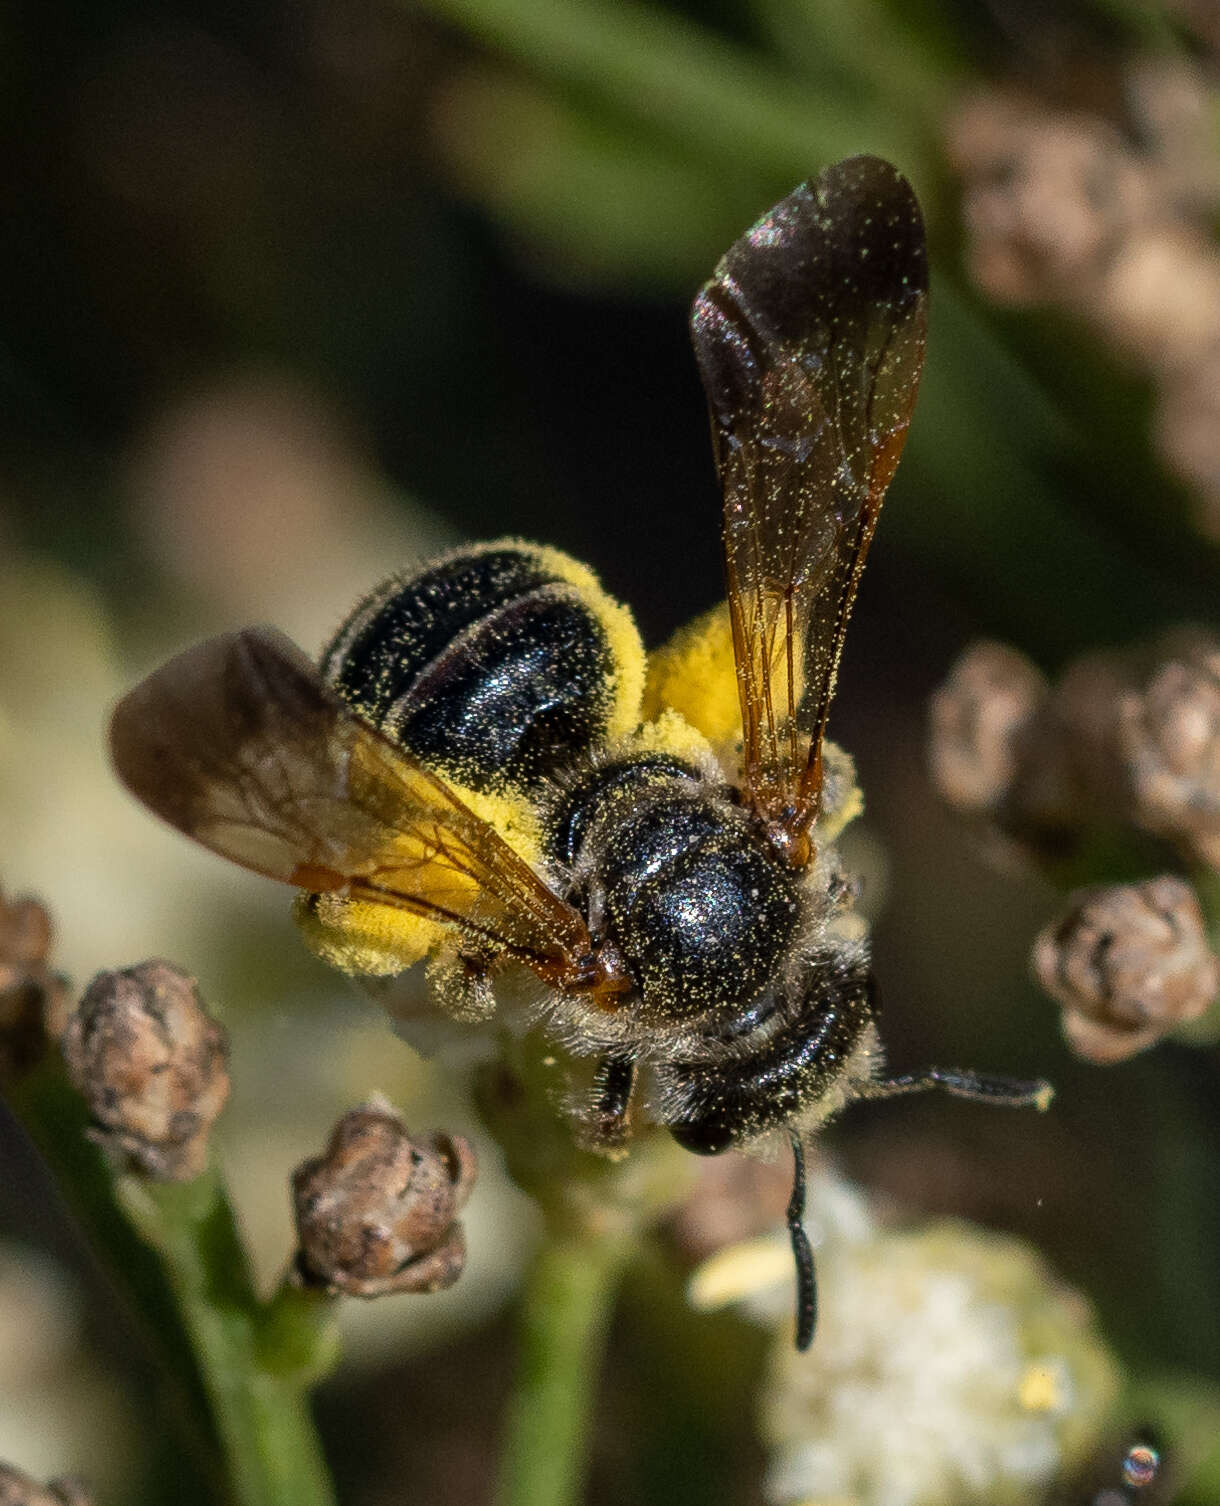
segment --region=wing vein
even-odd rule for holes
[[[817,817],[821,784],[821,752],[846,629],[882,499],[908,428],[922,366],[927,280],[926,249],[918,207],[909,184],[894,168],[874,157],[844,161],[793,192],[730,248],[692,308],[692,336],[710,407],[724,498],[724,541],[743,730],[742,782],[744,798],[788,851],[810,849],[797,841]]]

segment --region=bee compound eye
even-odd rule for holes
[[[734,1145],[734,1136],[730,1127],[724,1120],[711,1115],[702,1118],[686,1120],[669,1126],[671,1135],[682,1148],[699,1155],[710,1156],[719,1155]]]

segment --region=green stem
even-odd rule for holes
[[[279,1301],[264,1307],[255,1291],[246,1253],[219,1175],[211,1169],[189,1184],[150,1183],[127,1178],[118,1185],[122,1204],[142,1234],[160,1252],[196,1354],[231,1474],[234,1493],[241,1506],[333,1506],[334,1495],[310,1415],[305,1386],[322,1371],[333,1352],[330,1311],[305,1295],[295,1314],[297,1352],[290,1367],[268,1368],[268,1349],[278,1354],[284,1346],[281,1334],[271,1347],[264,1342],[271,1313],[277,1330],[285,1327]]]
[[[555,1238],[540,1249],[525,1290],[519,1333],[518,1375],[509,1407],[496,1506],[568,1506],[577,1499],[584,1475],[592,1398],[614,1294],[629,1245],[619,1236]]]
[[[284,1289],[268,1304],[260,1300],[222,1180],[213,1168],[189,1184],[144,1182],[131,1176],[114,1177],[100,1152],[87,1142],[85,1107],[50,1060],[9,1093],[9,1102],[47,1161],[119,1291],[151,1331],[173,1383],[159,1398],[190,1424],[209,1412],[214,1436],[203,1440],[188,1433],[204,1472],[215,1469],[214,1492],[240,1506],[334,1506],[334,1496],[309,1413],[307,1388],[331,1367],[336,1353],[333,1306],[315,1294]]]

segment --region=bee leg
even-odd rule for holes
[[[1035,1107],[1043,1111],[1049,1106],[1054,1090],[1046,1080],[1027,1081],[984,1075],[967,1070],[930,1068],[921,1071],[860,1085],[859,1097],[885,1098],[927,1091],[939,1090],[960,1098],[1019,1107]]]
[[[803,1352],[810,1347],[815,1333],[817,1317],[817,1286],[813,1252],[803,1224],[806,1201],[806,1173],[804,1147],[800,1137],[793,1131],[790,1136],[794,1159],[794,1182],[792,1195],[786,1211],[786,1218],[797,1272],[796,1332],[795,1343],[797,1350]]]
[[[495,1011],[495,1000],[491,986],[491,971],[488,957],[466,947],[443,947],[429,961],[427,976],[429,985],[442,1006],[457,1019],[464,1022],[480,1022],[491,1018]]]
[[[591,1139],[594,1147],[605,1152],[612,1152],[624,1146],[630,1132],[630,1101],[634,1089],[636,1073],[635,1061],[630,1057],[607,1052],[599,1061],[594,1080],[595,1105]]]

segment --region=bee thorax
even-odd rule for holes
[[[798,930],[802,911],[799,880],[768,841],[759,824],[694,769],[652,756],[637,756],[598,767],[569,788],[553,816],[553,843],[596,896],[601,925],[636,980],[639,996],[633,1007],[640,1024],[656,1029],[689,1026],[751,1003],[777,974]]]

